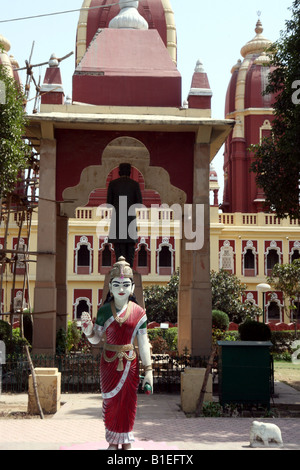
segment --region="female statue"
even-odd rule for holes
[[[133,294],[134,290],[133,273],[130,265],[126,262],[124,257],[120,257],[118,262],[114,264],[113,268],[110,274],[110,281],[109,285],[110,293],[107,300],[98,312],[95,325],[93,325],[89,314],[85,312],[82,315],[82,330],[92,344],[98,344],[103,336],[106,335],[100,366],[101,389],[103,400],[103,415],[106,432],[106,439],[109,444],[108,449],[115,450],[121,445],[123,450],[129,450],[134,439],[132,432],[137,408],[137,391],[139,383],[139,369],[138,360],[133,344],[136,337],[138,342],[139,354],[146,373],[142,385],[143,389],[147,383],[153,389],[153,381],[150,346],[147,334],[147,319],[145,311],[134,301]]]

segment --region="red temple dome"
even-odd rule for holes
[[[266,51],[273,43],[262,35],[263,31],[262,23],[259,18],[255,27],[256,36],[242,47],[241,52],[244,60],[238,60],[237,64],[233,66],[231,71],[232,75],[228,88],[226,97],[225,112],[226,117],[239,109],[258,108],[270,108],[274,99],[269,95],[263,96],[262,93],[265,89],[268,82],[268,76],[271,70],[270,63],[270,59]]]
[[[218,176],[216,171],[212,164],[210,166],[210,170],[209,177],[210,181],[212,181],[217,182],[218,180]]]
[[[256,186],[254,175],[249,172],[252,156],[249,150],[250,145],[260,143],[262,138],[269,135],[273,117],[273,111],[274,95],[263,95],[268,83],[268,76],[273,69],[270,63],[270,57],[267,51],[273,43],[264,37],[262,24],[259,18],[256,24],[255,31],[256,35],[242,47],[241,52],[243,59],[239,60],[231,69],[231,77],[227,91],[225,106],[225,118],[234,119],[236,123],[232,132],[225,144],[224,161],[224,173],[225,177],[224,188],[223,211],[228,212],[249,212],[253,213],[259,211],[264,197]]]
[[[0,34],[0,63],[4,66],[5,66],[7,71],[10,76],[15,78],[19,83],[19,77],[16,68],[18,68],[18,64],[17,62],[12,55],[9,56],[8,54],[11,48],[11,44],[10,43],[5,37]]]
[[[76,62],[78,64],[86,51],[98,30],[108,28],[111,22],[120,12],[120,6],[116,4],[112,5],[110,0],[84,0],[78,24],[77,35]],[[177,47],[176,28],[174,18],[174,14],[169,0],[143,0],[143,2],[139,2],[138,8],[138,12],[148,24],[148,29],[156,29],[165,45],[169,51],[174,62],[176,62],[177,56]]]
[[[176,67],[176,32],[173,14],[169,0],[144,0],[144,2],[119,0],[119,4],[111,5],[105,0],[85,0],[83,4],[84,9],[80,16],[77,32],[77,47],[76,68],[73,78],[73,103],[80,103],[107,106],[181,107],[181,76]]]

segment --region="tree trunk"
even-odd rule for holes
[[[202,386],[198,401],[197,400],[196,413],[197,418],[201,415],[203,407],[203,403],[209,377],[213,363],[215,355],[217,350],[217,346],[215,345],[214,345],[209,359],[204,377]]]
[[[34,393],[35,395],[37,405],[39,410],[40,418],[44,420],[44,416],[42,408],[40,404],[38,393],[38,389],[37,385],[36,376],[34,368],[29,351],[29,349],[27,345],[26,344],[25,349],[27,357],[29,363],[32,376]]]

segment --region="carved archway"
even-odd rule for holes
[[[159,193],[162,203],[170,205],[177,204],[183,206],[186,200],[186,193],[171,184],[168,172],[163,167],[150,166],[150,155],[148,150],[144,144],[138,140],[131,137],[122,137],[112,140],[103,151],[101,165],[94,165],[86,167],[81,174],[80,181],[76,186],[67,188],[63,191],[63,198],[65,202],[61,203],[61,215],[73,218],[77,207],[83,207],[88,203],[90,194],[95,188],[105,188],[107,176],[113,169],[121,163],[129,163],[136,168],[143,174],[145,182],[145,189],[152,189]]]

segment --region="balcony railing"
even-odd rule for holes
[[[289,227],[293,226],[298,227],[300,226],[300,221],[288,218],[284,219],[279,219],[275,214],[255,213],[222,213],[218,215],[218,224],[237,226],[268,226],[266,227],[274,226]]]
[[[137,220],[139,222],[151,222],[158,221],[162,223],[174,222],[174,213],[172,209],[162,208],[164,209],[156,208],[142,208],[136,210]],[[106,221],[110,221],[112,216],[112,208],[98,207],[100,208],[78,208],[76,211],[76,219],[85,220]]]

